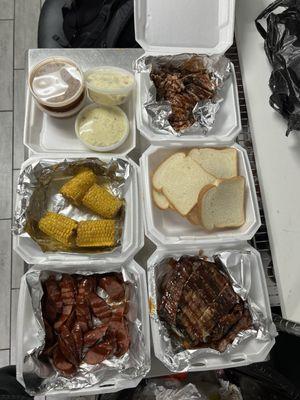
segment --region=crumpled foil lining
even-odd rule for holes
[[[224,56],[218,55],[210,56],[184,53],[183,54],[164,56],[145,56],[138,59],[134,64],[134,70],[139,73],[147,72],[150,80],[146,83],[149,88],[147,101],[143,105],[150,118],[151,123],[154,128],[159,130],[159,132],[155,131],[153,133],[180,136],[184,134],[206,136],[212,128],[215,120],[216,114],[220,107],[223,100],[220,91],[231,74],[231,65],[229,60]],[[150,73],[153,65],[157,66],[162,65],[169,64],[180,66],[179,64],[195,56],[200,58],[204,66],[212,76],[212,81],[215,82],[217,88],[215,98],[204,101],[198,102],[193,109],[193,114],[196,122],[190,127],[178,132],[171,126],[168,120],[172,112],[171,105],[169,101],[156,101],[156,88],[153,82],[150,78]]]
[[[26,275],[26,281],[29,292],[31,296],[32,310],[33,315],[28,316],[28,319],[34,319],[35,323],[31,324],[32,332],[24,331],[24,337],[26,341],[26,347],[33,347],[25,354],[23,365],[23,377],[26,391],[31,395],[39,395],[52,390],[76,390],[90,387],[96,385],[111,385],[121,379],[127,380],[144,377],[150,369],[150,359],[146,347],[142,326],[142,311],[138,306],[141,302],[137,285],[138,277],[131,271],[126,270],[124,267],[112,269],[104,272],[95,271],[91,272],[78,270],[75,266],[68,268],[68,273],[73,274],[87,275],[117,272],[121,272],[123,276],[124,281],[130,283],[132,287],[130,301],[130,306],[128,316],[128,324],[131,343],[129,351],[119,358],[115,357],[104,361],[99,365],[95,365],[81,364],[75,376],[71,378],[66,378],[54,369],[51,365],[41,361],[38,358],[45,344],[45,332],[41,307],[41,300],[43,292],[41,281],[47,279],[50,273],[56,272],[59,274],[65,272],[55,268],[51,271],[40,271],[34,270]]]
[[[157,289],[160,285],[160,283],[167,271],[169,257],[164,259],[158,263],[153,265],[148,268],[148,277],[150,293],[149,294],[151,305],[150,309],[151,316],[158,330],[161,339],[163,350],[162,361],[170,370],[175,372],[188,370],[194,364],[200,361],[210,354],[232,354],[239,344],[248,339],[253,338],[263,341],[268,341],[277,336],[276,328],[272,320],[267,317],[249,295],[252,283],[251,278],[251,253],[247,251],[230,250],[232,251],[222,251],[210,257],[202,256],[207,260],[218,264],[229,275],[233,289],[247,303],[253,322],[253,328],[239,332],[233,342],[227,346],[226,350],[222,353],[210,348],[183,350],[179,341],[169,335],[167,324],[159,319],[157,312],[157,300],[159,296]],[[173,257],[176,261],[181,257]],[[184,255],[190,255],[188,252]]]
[[[98,177],[100,183],[104,185],[116,196],[123,197],[130,180],[131,170],[131,166],[127,161],[115,158],[107,162],[102,161],[97,158],[87,158],[85,159],[65,159],[60,162],[53,159],[44,159],[35,161],[26,167],[20,174],[17,186],[17,199],[14,218],[13,229],[14,234],[26,237],[31,237],[34,241],[38,243],[43,251],[56,251],[72,253],[101,253],[112,251],[112,249],[95,249],[77,248],[69,249],[58,242],[43,234],[38,227],[38,221],[46,211],[50,211],[61,214],[79,221],[91,219],[96,220],[102,217],[88,212],[88,210],[79,208],[73,205],[59,193],[60,187],[68,180],[85,167],[91,168]],[[121,237],[125,214],[124,207],[117,220],[117,245],[113,250],[120,251]]]

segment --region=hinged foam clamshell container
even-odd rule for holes
[[[79,157],[83,153],[90,153],[91,151],[79,141],[75,133],[75,121],[79,111],[73,117],[60,119],[52,117],[42,112],[38,107],[31,94],[27,84],[26,83],[25,113],[23,143],[30,150],[31,154],[59,153],[63,156],[65,152],[76,153]],[[120,55],[116,49],[82,49],[42,49],[32,49],[28,51],[28,64],[27,73],[38,63],[46,57],[58,57],[63,56],[72,59],[84,72],[92,68],[107,65],[124,68],[130,70],[133,62],[141,53],[140,49],[127,49],[125,54]],[[114,155],[118,154],[124,156],[134,149],[136,144],[135,106],[136,98],[134,89],[128,100],[121,107],[125,112],[129,121],[129,134],[126,140],[121,146],[114,150],[107,152]],[[86,98],[84,105],[92,103]]]
[[[52,252],[43,252],[40,247],[34,240],[29,237],[22,237],[14,234],[13,243],[14,250],[29,264],[41,264],[46,265],[55,262],[62,262],[65,264],[72,264],[83,263],[87,269],[94,264],[101,266],[113,263],[123,263],[132,258],[144,246],[144,234],[141,213],[140,199],[138,183],[138,167],[133,161],[121,156],[113,156],[108,154],[84,153],[80,155],[76,154],[65,154],[63,158],[61,154],[52,154],[37,155],[33,156],[24,162],[21,167],[21,172],[28,166],[38,160],[47,159],[56,160],[61,163],[64,159],[71,159],[98,158],[104,161],[108,161],[114,158],[119,158],[128,161],[131,166],[132,175],[127,189],[125,195],[126,207],[121,246],[121,252],[119,247],[109,253],[74,253]],[[16,193],[16,206],[20,201],[20,194]]]
[[[236,143],[230,147],[237,149],[238,155],[238,170],[240,175],[245,177],[245,224],[239,228],[218,230],[210,232],[205,231],[198,226],[194,225],[175,211],[169,210],[161,210],[155,206],[152,196],[152,177],[155,170],[164,160],[177,151],[187,151],[196,146],[181,146],[171,145],[167,147],[156,146],[152,145],[145,151],[140,159],[141,177],[141,184],[144,207],[144,215],[145,235],[159,247],[175,248],[179,245],[204,245],[209,243],[220,244],[224,242],[233,242],[246,241],[251,239],[259,228],[261,223],[255,187],[252,172],[246,150]],[[201,145],[200,147],[212,147],[208,145]],[[222,147],[214,145],[215,148]]]
[[[267,287],[261,258],[260,253],[246,242],[241,242],[237,244],[224,243],[220,245],[212,244],[201,247],[189,246],[176,250],[159,248],[152,254],[147,263],[148,271],[148,279],[149,303],[153,305],[151,289],[151,284],[153,277],[149,275],[149,267],[154,265],[169,257],[179,257],[183,255],[194,255],[199,254],[199,249],[203,250],[204,255],[211,256],[221,251],[239,250],[243,251],[247,251],[251,253],[251,276],[249,282],[251,278],[251,288],[248,296],[259,306],[264,316],[271,320],[272,318]],[[253,363],[264,361],[275,343],[275,339],[273,338],[267,341],[261,341],[254,338],[250,338],[238,344],[236,348],[230,353],[210,354],[195,357],[193,363],[187,370],[191,372],[196,371],[203,371],[244,366]],[[163,350],[161,337],[157,326],[150,312],[150,318],[153,342],[155,356],[163,362]]]
[[[173,0],[165,0],[161,2],[146,0],[135,0],[135,27],[136,39],[148,55],[170,55],[182,53],[191,53],[213,55],[223,54],[233,43],[235,8],[235,0],[183,0],[176,2],[176,7]],[[238,94],[234,67],[231,63],[232,72],[231,76],[227,81],[222,89],[221,94],[224,100],[216,116],[215,124],[210,132],[205,136],[196,134],[191,135],[185,134],[178,136],[167,134],[153,128],[149,117],[143,105],[146,100],[150,82],[149,72],[136,73],[137,88],[136,116],[138,129],[152,144],[166,145],[170,143],[200,143],[205,142],[228,144],[233,143],[241,129]]]
[[[17,352],[16,373],[17,379],[24,387],[24,380],[23,376],[24,370],[24,358],[26,354],[32,347],[33,339],[40,328],[36,319],[33,311],[30,293],[26,281],[26,275],[34,270],[41,270],[41,265],[34,265],[21,279],[18,307],[17,322]],[[132,273],[135,277],[137,285],[138,295],[141,301],[138,304],[138,316],[142,323],[142,330],[144,338],[144,342],[145,354],[150,362],[150,334],[147,286],[145,270],[132,259],[124,265],[118,263],[105,266],[105,272],[115,271],[117,267],[124,266],[126,270]],[[65,397],[90,395],[116,392],[124,389],[136,387],[143,377],[139,377],[134,379],[128,379],[118,375],[118,379],[111,379],[102,384],[95,384],[94,386],[77,390],[52,390],[47,393],[47,397],[55,399],[60,398],[61,396]],[[68,272],[68,265],[62,264],[47,265],[47,270],[57,272]],[[87,270],[90,272],[99,273],[100,268],[103,272],[101,265],[94,265]],[[81,274],[82,268],[81,263],[77,269],[77,273]]]

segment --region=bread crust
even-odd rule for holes
[[[192,223],[194,225],[201,226],[201,222],[199,213],[198,204],[198,202],[186,217],[190,223]]]
[[[155,192],[156,193],[163,195],[162,193],[157,191],[157,190],[153,188],[152,191],[152,193],[153,201],[156,207],[162,210],[167,210],[169,208],[170,204],[168,199],[166,198],[167,202],[168,200],[168,205],[165,207],[161,207],[161,206],[156,200]]]

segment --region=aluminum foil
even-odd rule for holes
[[[62,375],[53,368],[50,363],[42,362],[39,358],[45,344],[45,332],[41,307],[41,300],[43,293],[41,282],[48,278],[49,274],[54,271],[58,274],[65,272],[55,268],[50,271],[41,271],[33,270],[26,275],[26,282],[31,298],[32,310],[31,315],[27,315],[28,320],[34,321],[30,325],[31,332],[23,332],[27,351],[23,361],[23,379],[26,391],[31,395],[39,395],[52,390],[76,390],[90,387],[96,385],[99,387],[104,385],[111,386],[120,381],[141,378],[145,376],[150,369],[150,357],[148,353],[143,332],[142,321],[142,311],[138,305],[141,304],[140,294],[138,286],[139,277],[133,272],[123,267],[119,268],[116,267],[104,272],[121,272],[123,276],[124,281],[131,284],[128,318],[128,324],[131,343],[129,351],[120,358],[114,357],[101,363],[100,365],[95,365],[81,364],[75,376],[67,378]],[[90,272],[78,270],[75,266],[68,269],[68,273],[84,275],[96,274],[102,274],[97,271]]]
[[[221,90],[225,82],[229,77],[231,73],[231,65],[229,60],[224,56],[217,55],[213,56],[190,54],[177,54],[179,55],[159,56],[144,56],[135,61],[134,68],[137,73],[148,73],[148,79],[146,85],[148,89],[148,94],[146,102],[143,105],[150,119],[152,127],[160,132],[154,130],[154,133],[160,134],[162,133],[170,135],[179,136],[183,134],[194,135],[207,135],[212,128],[215,120],[216,114],[223,100]],[[213,81],[217,88],[214,98],[204,101],[198,102],[193,109],[193,115],[195,119],[195,123],[190,127],[179,132],[175,131],[168,120],[172,112],[170,101],[156,101],[156,89],[154,84],[150,77],[150,73],[153,65],[157,66],[169,64],[176,65],[178,68],[184,62],[195,56],[199,57],[204,66],[211,75]]]
[[[206,348],[186,350],[182,348],[181,343],[174,338],[176,337],[170,337],[166,322],[160,320],[157,311],[157,305],[160,294],[157,289],[169,268],[168,263],[170,257],[164,259],[148,268],[148,274],[151,317],[159,333],[163,350],[162,361],[170,370],[175,372],[188,370],[195,363],[199,364],[207,356],[211,354],[225,356],[233,354],[238,346],[244,341],[248,339],[255,338],[261,341],[269,341],[277,335],[276,329],[274,324],[249,295],[253,284],[251,277],[251,251],[244,251],[232,250],[221,252],[209,257],[205,256],[206,260],[217,263],[230,278],[234,291],[246,302],[252,317],[253,327],[247,330],[239,332],[232,343],[228,345],[225,351],[221,353],[214,349]],[[187,252],[185,255],[195,255]],[[172,257],[177,260],[181,257]]]
[[[20,174],[17,186],[17,196],[13,227],[13,232],[17,235],[25,237],[30,237],[37,242],[43,251],[55,251],[77,253],[101,253],[111,251],[113,249],[95,249],[77,248],[69,249],[58,242],[43,234],[38,227],[38,221],[46,211],[50,211],[61,214],[79,221],[91,219],[101,219],[101,217],[88,212],[88,210],[74,206],[58,192],[62,185],[84,167],[91,168],[98,177],[99,182],[107,187],[110,192],[119,197],[123,197],[129,184],[131,173],[131,166],[127,161],[120,159],[113,159],[108,162],[101,161],[97,158],[87,158],[85,159],[65,159],[60,162],[53,159],[47,159],[37,160],[26,167]],[[122,229],[124,222],[125,213],[124,208],[119,215],[117,221],[117,251],[120,251]]]

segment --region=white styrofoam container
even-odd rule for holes
[[[223,54],[231,45],[233,40],[235,5],[235,0],[183,0],[174,4],[174,0],[166,0],[162,3],[154,2],[150,0],[135,0],[135,27],[136,39],[146,52],[146,55],[163,55],[185,53],[192,53],[212,55],[217,54]],[[153,144],[166,145],[170,143],[216,143],[229,144],[233,142],[241,130],[241,125],[236,77],[233,64],[231,64],[232,74],[221,90],[221,94],[224,100],[217,114],[213,128],[206,136],[184,134],[180,136],[166,134],[152,126],[151,121],[143,105],[147,99],[151,81],[148,72],[136,73],[137,87],[136,117],[138,130]]]
[[[24,387],[23,371],[23,361],[26,354],[31,348],[35,337],[40,328],[33,311],[30,293],[26,281],[26,275],[33,270],[41,270],[41,265],[35,265],[21,278],[18,307],[17,322],[17,350],[16,373],[17,379]],[[142,331],[144,336],[145,348],[145,354],[150,361],[150,338],[149,315],[147,292],[146,271],[141,267],[133,259],[125,265],[126,270],[127,270],[135,275],[137,284],[137,288],[141,301],[138,305],[138,316],[142,323]],[[103,384],[97,384],[91,387],[72,391],[68,390],[53,390],[47,393],[47,396],[56,399],[62,396],[69,397],[78,395],[90,395],[116,392],[128,388],[136,387],[142,378],[130,379],[118,376],[118,379],[111,379]],[[53,271],[63,271],[67,272],[68,267],[63,264],[54,264],[48,266],[48,270]],[[119,266],[125,266],[122,264],[105,265],[105,272],[113,271]],[[99,269],[96,265],[88,269],[91,272],[99,273]],[[81,263],[76,270],[79,275],[83,268]],[[37,347],[39,342],[36,342]]]
[[[151,82],[150,77],[148,72],[136,73],[137,89],[136,116],[137,126],[141,133],[153,144],[161,145],[166,145],[174,143],[185,145],[186,144],[219,143],[224,145],[233,143],[235,139],[241,131],[241,122],[236,78],[233,64],[231,64],[232,71],[231,75],[219,93],[224,99],[217,113],[214,124],[211,130],[207,135],[195,134],[191,135],[185,134],[178,136],[164,133],[160,130],[152,126],[151,120],[143,104],[147,101],[149,89]]]
[[[138,167],[134,162],[122,156],[117,157],[127,161],[131,164],[132,170],[132,175],[125,194],[126,207],[125,212],[125,218],[122,237],[121,250],[117,249],[109,253],[85,253],[43,252],[40,247],[34,240],[29,237],[24,237],[14,234],[13,243],[14,250],[29,264],[41,264],[46,265],[55,262],[62,262],[66,264],[72,264],[80,262],[84,263],[88,269],[91,264],[104,265],[111,263],[122,263],[133,257],[143,246],[144,242],[144,235],[141,212],[140,199],[138,183]],[[114,156],[107,154],[96,155],[95,153],[77,154],[52,154],[36,155],[31,157],[22,164],[21,172],[28,166],[37,160],[46,159],[56,160],[61,163],[65,158],[72,159],[76,159],[92,157],[96,157],[104,161],[108,161]],[[20,200],[20,196],[17,192],[16,197],[16,205]]]
[[[174,0],[165,0],[161,2],[149,0],[134,0],[135,35],[137,41],[147,53],[158,54],[194,53],[211,55],[214,54],[223,54],[231,45],[233,40],[235,9],[235,0],[182,0],[174,2]]]
[[[246,150],[237,144],[230,146],[238,151],[238,170],[240,175],[245,177],[245,213],[246,217],[245,224],[239,228],[218,230],[211,232],[205,231],[198,226],[192,224],[178,213],[171,210],[161,210],[155,206],[152,197],[152,176],[157,167],[169,156],[177,151],[183,151],[196,146],[180,146],[171,145],[168,147],[162,147],[151,145],[143,154],[140,160],[141,174],[141,184],[144,207],[144,215],[145,233],[157,246],[168,247],[191,244],[196,245],[210,243],[234,242],[250,240],[259,228],[261,223],[254,182],[250,165]],[[206,144],[200,147],[209,147]]]
[[[185,254],[190,255],[194,255],[199,254],[199,249],[203,250],[204,255],[211,256],[223,250],[227,251],[236,250],[249,251],[251,254],[251,277],[248,279],[244,277],[249,282],[251,278],[251,287],[249,292],[249,296],[259,307],[264,316],[271,320],[272,318],[267,287],[261,258],[260,253],[244,241],[237,244],[224,243],[220,245],[212,244],[201,247],[189,246],[185,246],[184,249],[165,249],[159,248],[152,254],[147,263],[148,271],[149,304],[155,304],[151,299],[151,282],[153,282],[153,268],[150,277],[149,272],[149,267],[152,266],[166,258],[171,257],[177,257]],[[194,361],[188,371],[203,371],[248,365],[252,363],[264,361],[275,343],[275,338],[265,341],[260,341],[255,338],[251,338],[241,343],[229,354],[224,353],[218,354],[208,354],[194,359]],[[152,315],[150,313],[151,328],[155,355],[159,360],[163,362],[163,351],[162,342],[158,327]]]
[[[68,118],[54,118],[41,111],[36,104],[27,86],[26,91],[24,134],[23,142],[25,146],[33,152],[38,154],[54,152],[63,154],[67,151],[80,155],[85,152],[91,152],[77,137],[75,130],[75,121],[78,114]],[[135,148],[136,142],[135,109],[135,95],[133,93],[127,102],[121,106],[128,118],[129,122],[129,133],[127,138],[121,146],[114,150],[107,152],[113,154],[127,155],[131,150]],[[87,98],[83,105],[92,104]],[[95,152],[95,156],[103,153]]]

